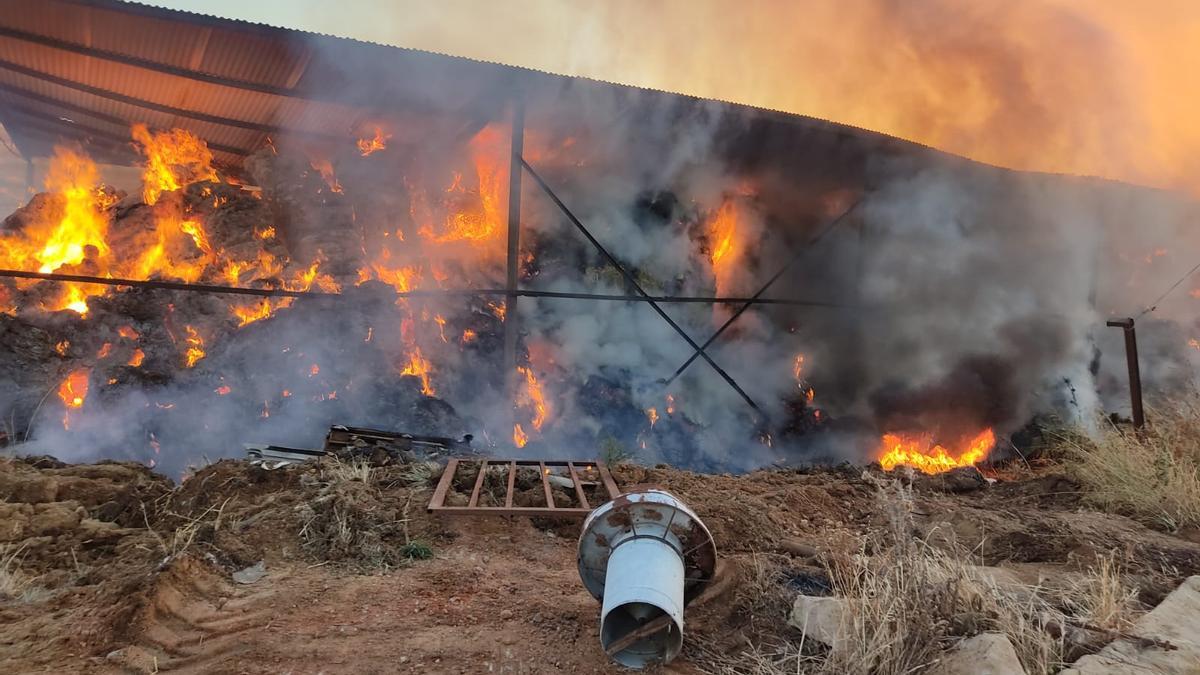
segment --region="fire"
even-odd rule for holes
[[[531,422],[534,428],[540,431],[548,417],[549,411],[542,387],[530,368],[518,366],[517,370],[524,378],[526,385],[526,391],[525,395],[534,408],[534,416]]]
[[[900,465],[909,465],[927,474],[937,473],[960,467],[972,466],[985,459],[995,445],[995,436],[991,428],[981,432],[962,446],[958,452],[954,452],[939,444],[933,444],[932,436],[928,434],[911,436],[902,434],[886,434],[882,437],[879,449],[879,461],[883,469],[889,471]]]
[[[97,359],[103,359],[107,357],[111,352],[112,348],[112,343],[108,342],[105,342],[100,349],[97,354]]]
[[[100,187],[97,166],[85,155],[63,147],[56,147],[48,169],[45,186],[56,197],[54,208],[47,209],[45,217],[29,224],[18,233],[0,238],[0,267],[52,273],[66,266],[86,264],[94,268],[85,272],[103,274],[105,259],[109,252],[107,237],[109,218],[106,211],[115,199]],[[68,309],[84,315],[87,311],[86,297],[106,292],[104,286],[62,283],[60,294],[43,308],[50,311]]]
[[[461,342],[465,344],[474,341],[477,337],[477,332],[471,329],[464,329],[461,339]]]
[[[55,347],[55,351],[61,356],[65,356],[70,347],[70,340],[63,340],[56,343]]]
[[[432,386],[430,380],[430,375],[432,368],[431,364],[423,357],[419,347],[414,346],[409,354],[409,361],[399,374],[403,375],[414,376],[420,379],[422,387],[422,393],[428,396],[433,396],[437,393]]]
[[[137,347],[126,364],[132,367],[140,367],[144,360],[145,355],[143,350]]]
[[[362,156],[368,156],[387,147],[386,141],[391,138],[391,134],[384,134],[380,127],[374,127],[374,138],[361,138],[357,140],[357,145]]]
[[[804,354],[797,354],[793,363],[793,376],[798,381],[802,380],[802,375],[805,358]]]
[[[513,441],[517,448],[524,448],[528,441],[528,436],[524,431],[520,423],[514,424],[513,437]]]
[[[665,398],[666,398],[666,411],[668,415],[673,415],[675,412],[675,398],[672,394],[667,394]]]
[[[653,429],[655,425],[659,418],[658,413],[656,408],[652,407],[646,410],[647,417],[650,423],[651,429]]]
[[[318,172],[332,193],[342,193],[343,189],[335,174],[334,169],[330,161],[326,159],[312,159],[310,162],[311,167]]]
[[[740,245],[737,239],[738,229],[738,219],[734,204],[727,200],[721,206],[711,220],[708,227],[709,244],[710,250],[709,255],[719,296],[726,288],[735,269],[737,260],[740,256]]]
[[[127,325],[119,327],[118,334],[125,339],[135,340],[140,337],[139,333],[130,326]]]
[[[68,408],[81,408],[87,396],[90,368],[82,367],[72,371],[60,385],[57,394]]]
[[[214,390],[215,393],[221,396],[228,395],[231,391],[231,387],[228,385],[222,385]]]
[[[135,124],[132,128],[132,136],[140,151],[146,158],[146,165],[143,174],[143,198],[146,204],[154,205],[163,193],[177,190],[188,184],[205,181],[218,181],[218,176],[212,165],[213,157],[205,142],[189,132],[178,128],[168,131],[151,133],[144,124]]]
[[[507,166],[507,141],[498,127],[488,126],[481,130],[469,143],[475,181],[470,188],[462,172],[455,172],[447,189],[435,201],[420,193],[415,193],[411,210],[413,219],[419,223],[418,232],[424,239],[437,243],[466,242],[482,245],[499,242],[505,231]],[[440,219],[438,213],[445,213]]]
[[[185,353],[186,359],[186,367],[190,368],[194,366],[197,361],[204,358],[206,354],[203,348],[204,341],[192,326],[188,325],[184,327],[187,333],[186,342],[188,346]]]

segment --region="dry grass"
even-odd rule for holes
[[[826,565],[835,595],[846,599],[838,639],[832,647],[818,644],[798,630],[783,638],[778,631],[754,631],[767,635],[738,654],[716,654],[700,645],[692,645],[701,655],[699,666],[708,672],[729,675],[781,675],[785,673],[898,675],[924,671],[962,638],[990,630],[1006,634],[1029,675],[1055,673],[1082,650],[1088,651],[1129,627],[1136,612],[1136,592],[1127,585],[1113,557],[1101,558],[1079,581],[1064,590],[1000,581],[994,572],[973,565],[970,551],[943,551],[914,536],[912,493],[898,481],[880,482],[879,507],[889,526],[875,533],[855,556],[828,559]],[[781,587],[766,570],[744,582],[746,597],[769,598],[779,593]],[[774,602],[762,604],[771,620],[782,622],[786,614]]]
[[[335,460],[324,467],[325,472],[328,477],[337,482],[347,482],[356,481],[369,485],[372,477],[372,468],[368,461],[358,459],[349,461]]]
[[[1141,434],[1105,423],[1095,439],[1078,434],[1059,434],[1059,450],[1069,471],[1088,491],[1088,499],[1101,508],[1131,516],[1173,531],[1183,527],[1200,525],[1200,396],[1192,395],[1169,405],[1156,408],[1148,415],[1149,423]]]
[[[49,596],[49,591],[38,586],[20,570],[22,559],[23,547],[6,544],[0,547],[0,601],[14,600],[19,602],[28,603],[38,602]]]
[[[173,521],[180,523],[170,531],[169,539],[158,533],[150,524],[145,505],[142,505],[143,517],[148,532],[154,536],[167,561],[176,558],[192,547],[200,539],[210,542],[221,527],[225,508],[233,498],[229,497],[219,505],[212,505],[195,517],[179,514],[165,509],[160,522]]]

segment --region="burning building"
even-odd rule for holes
[[[0,237],[0,404],[8,442],[78,460],[113,456],[156,463],[171,472],[237,452],[247,440],[304,445],[333,422],[476,438],[479,445],[532,455],[593,457],[600,446],[696,468],[742,469],[774,462],[873,460],[934,470],[980,461],[1037,414],[1082,419],[1120,402],[1122,362],[1102,318],[1139,311],[1181,271],[1197,207],[1188,197],[1092,179],[1008,171],[879,134],[795,115],[109,0],[47,0],[0,6],[0,121],[29,165],[31,199],[5,220]],[[1147,377],[1153,388],[1177,387],[1193,371],[1194,299],[1182,294],[1157,305]]]

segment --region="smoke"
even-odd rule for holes
[[[312,447],[334,422],[456,437],[472,432],[481,447],[505,455],[593,457],[614,444],[639,458],[704,469],[745,469],[770,463],[870,459],[883,432],[920,430],[951,442],[992,426],[1001,436],[1050,413],[1087,425],[1102,410],[1123,410],[1125,392],[1120,337],[1102,325],[1111,314],[1136,314],[1194,263],[1196,204],[1184,196],[1097,180],[1008,171],[834,126],[579,81],[514,80],[498,69],[491,79],[463,82],[451,66],[419,54],[427,65],[380,80],[368,54],[319,39],[305,87],[323,98],[305,114],[326,121],[330,108],[407,100],[404,115],[358,120],[348,134],[383,123],[391,137],[387,150],[363,158],[354,146],[287,134],[247,163],[248,180],[263,188],[263,200],[212,213],[207,226],[226,233],[248,224],[275,226],[295,262],[315,260],[346,289],[338,301],[302,300],[260,322],[236,329],[223,298],[137,291],[97,300],[89,318],[48,328],[47,342],[75,330],[79,358],[88,359],[130,315],[148,352],[146,365],[97,370],[87,405],[63,418],[53,399],[36,420],[33,446],[68,458],[123,457],[157,461],[166,471],[240,452],[246,441]],[[396,299],[393,288],[503,288],[505,276],[510,101],[515,92],[527,100],[525,155],[563,203],[651,295],[746,297],[790,263],[767,297],[812,300],[812,306],[760,305],[745,312],[706,352],[756,402],[756,410],[702,358],[667,385],[666,381],[694,350],[646,303],[521,297],[517,364],[535,377],[547,407],[540,430],[537,396],[505,364],[498,296]],[[632,287],[526,174],[521,191],[522,288],[573,293],[634,294]],[[1189,384],[1196,352],[1186,342],[1196,327],[1186,287],[1142,321],[1147,390],[1162,395]],[[1092,136],[1046,134],[1061,127],[1021,61],[999,45],[988,52],[998,65],[964,80],[954,68],[942,73],[954,83],[998,86],[1051,148],[1091,145]],[[970,55],[968,35],[1003,9],[974,10],[951,30],[945,13],[878,3],[869,15],[899,35],[939,34],[939,59]],[[662,308],[697,343],[704,343],[740,304],[663,303]],[[208,353],[190,370],[179,366],[181,323],[199,327]],[[1077,24],[1071,41],[1104,46],[1104,36]],[[963,138],[987,138],[997,121],[955,131]],[[513,448],[514,422],[531,438],[526,448]],[[926,120],[950,141],[949,121]],[[1129,152],[1117,137],[1105,157]],[[896,115],[922,103],[897,99]],[[888,92],[866,90],[859,106]]]

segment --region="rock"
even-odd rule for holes
[[[778,543],[778,550],[794,557],[805,557],[810,558],[817,556],[818,550],[812,545],[797,539],[784,539]]]
[[[252,584],[258,581],[266,575],[265,562],[260,560],[254,565],[232,573],[232,578],[236,583],[243,584]]]
[[[1001,633],[987,632],[963,640],[946,652],[944,656],[927,671],[929,675],[1027,675],[1008,637]]]
[[[969,492],[983,488],[988,484],[986,478],[973,466],[958,468],[932,475],[919,475],[914,478],[912,484],[914,489],[919,490],[959,494]]]
[[[788,623],[803,632],[807,639],[811,639],[831,647],[848,635],[847,599],[842,598],[799,595],[796,599]]]
[[[1200,672],[1200,576],[1192,576],[1187,579],[1154,609],[1139,619],[1128,632],[1131,636],[1170,643],[1173,649],[1123,638],[1112,642],[1098,653],[1082,657],[1069,668],[1062,671],[1063,675],[1142,675],[1146,673],[1165,674],[1192,674]]]

